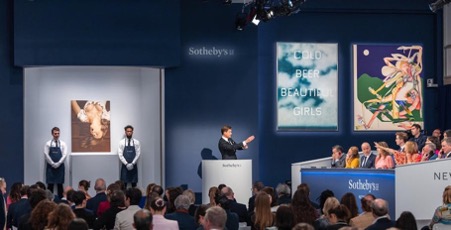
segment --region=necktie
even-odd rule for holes
[[[364,156],[363,158],[362,167],[364,167],[366,163],[367,159],[368,158]]]
[[[128,146],[130,146],[131,139],[128,139]]]

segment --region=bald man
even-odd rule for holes
[[[375,161],[376,157],[372,152],[370,144],[368,142],[364,142],[361,146],[362,155],[360,159],[360,168],[375,168]]]

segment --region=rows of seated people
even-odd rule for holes
[[[144,194],[137,188],[126,188],[120,180],[106,186],[105,180],[98,178],[95,183],[96,196],[87,196],[90,184],[87,180],[80,181],[78,190],[66,187],[62,198],[55,197],[41,181],[31,186],[14,183],[6,199],[0,199],[6,203],[0,204],[6,217],[2,229],[90,229],[193,229],[226,229],[230,230],[247,229],[257,230],[270,229],[304,229],[308,230],[359,229],[417,229],[416,221],[412,213],[407,211],[402,213],[396,221],[389,217],[389,205],[383,198],[368,194],[360,199],[362,213],[358,213],[356,197],[351,193],[344,194],[341,198],[335,197],[333,191],[326,190],[319,194],[311,194],[307,184],[300,184],[292,195],[289,184],[281,182],[275,189],[260,182],[254,182],[252,189],[253,195],[249,199],[248,206],[237,202],[232,188],[224,184],[209,188],[209,203],[196,205],[193,191],[189,189],[184,190],[180,187],[163,188],[153,183],[148,185]],[[443,193],[443,203],[433,213],[430,224],[422,229],[430,229],[437,224],[451,225],[451,186],[447,186]],[[6,194],[6,180],[0,177],[0,187],[2,194]],[[309,198],[317,197],[318,204]],[[139,217],[145,217],[141,223]]]
[[[345,154],[342,146],[338,145],[332,147],[332,156],[331,167],[336,168],[365,168],[388,169],[392,169],[397,165],[409,164],[414,163],[447,158],[451,158],[451,130],[446,130],[441,140],[441,133],[439,129],[434,130],[431,136],[425,136],[421,131],[421,126],[414,124],[411,129],[411,137],[405,132],[395,132],[395,139],[397,148],[390,148],[386,142],[382,141],[373,143],[377,154],[373,153],[370,143],[366,142],[361,144],[360,155],[358,146],[351,146]]]

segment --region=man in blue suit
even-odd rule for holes
[[[95,216],[96,215],[98,207],[100,203],[107,200],[106,189],[106,184],[104,179],[100,178],[98,178],[95,183],[94,190],[95,188],[96,194],[96,195],[87,201],[86,208],[94,212]]]
[[[361,149],[363,154],[362,155],[359,162],[360,162],[360,168],[375,168],[375,162],[376,156],[373,154],[372,153],[370,144],[368,142],[364,142],[363,144],[362,142]]]

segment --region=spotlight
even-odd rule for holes
[[[435,12],[440,9],[444,7],[444,5],[445,5],[451,2],[451,0],[437,0],[436,2],[429,4],[429,7],[432,12]]]
[[[232,2],[232,0],[224,0],[223,3],[223,4],[228,5],[230,5]]]

